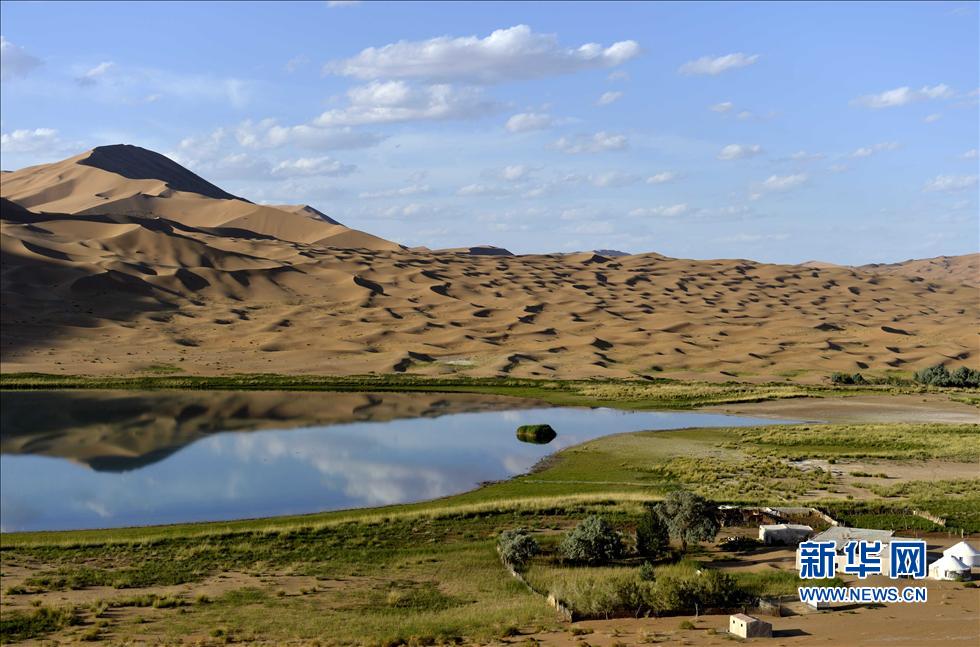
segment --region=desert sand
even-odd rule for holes
[[[682,378],[822,381],[832,371],[908,371],[938,363],[977,365],[978,255],[864,267],[777,265],[744,260],[683,260],[650,253],[611,257],[595,253],[535,255],[487,255],[485,247],[438,251],[413,249],[346,227],[311,206],[264,206],[235,197],[157,153],[132,146],[103,146],[64,161],[22,169],[2,175],[2,370],[81,374],[129,374],[165,365],[189,373],[259,372],[328,374],[405,373],[558,378],[665,376]]]

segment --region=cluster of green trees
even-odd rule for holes
[[[914,376],[914,381],[920,384],[942,387],[975,388],[980,387],[980,370],[970,368],[966,366],[961,366],[951,371],[941,364],[918,370]],[[839,385],[892,384],[909,384],[908,379],[892,377],[867,379],[860,373],[833,372],[830,377],[831,384]]]
[[[944,365],[940,364],[917,371],[914,379],[921,384],[943,387],[980,388],[980,370],[971,369],[963,365],[951,372]]]
[[[660,559],[669,552],[671,537],[680,543],[682,552],[686,552],[689,543],[713,540],[720,527],[716,506],[711,502],[691,492],[679,490],[671,493],[661,502],[647,507],[636,526],[636,549],[638,555],[650,559]],[[625,556],[623,536],[599,515],[593,515],[583,520],[563,538],[558,547],[558,553],[562,560],[570,563],[593,566],[607,564]],[[498,540],[498,548],[504,561],[517,570],[522,570],[534,555],[540,552],[540,545],[525,528],[503,531]]]

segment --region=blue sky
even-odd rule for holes
[[[410,245],[437,247],[492,243],[521,253],[611,248],[695,258],[744,257],[780,263],[819,259],[843,263],[879,262],[977,251],[980,28],[977,3],[776,4],[772,3],[241,3],[3,3],[2,8],[2,168],[54,161],[104,143],[135,143],[169,155],[224,188],[260,203],[309,203],[344,223]]]

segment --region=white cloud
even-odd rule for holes
[[[800,161],[805,162],[822,160],[825,156],[821,153],[811,153],[804,150],[800,150],[790,155],[788,159],[795,161]]]
[[[326,111],[314,120],[314,125],[323,127],[350,126],[424,120],[466,119],[482,116],[495,110],[497,106],[492,102],[485,100],[481,92],[474,88],[458,88],[445,84],[416,87],[402,81],[374,81],[368,84],[351,88],[347,93],[350,104],[345,108]]]
[[[359,198],[364,199],[378,199],[400,197],[404,197],[429,193],[432,188],[428,185],[410,185],[402,188],[372,192],[363,192],[359,194]]]
[[[880,152],[891,151],[897,150],[900,146],[898,142],[884,142],[866,147],[860,147],[851,153],[850,157],[855,158],[866,158]]]
[[[677,174],[671,171],[664,171],[651,176],[646,179],[646,184],[662,184],[670,182],[677,178]]]
[[[917,90],[905,86],[875,94],[865,95],[856,99],[851,103],[873,109],[903,106],[917,101],[941,99],[947,99],[954,96],[953,90],[944,84],[939,84],[934,86],[924,86]]]
[[[745,67],[753,64],[761,57],[757,54],[749,55],[740,52],[718,57],[706,56],[683,64],[679,69],[679,73],[686,75],[717,75],[729,70]]]
[[[553,125],[554,121],[551,115],[543,113],[519,113],[510,117],[505,124],[505,129],[512,133],[526,132],[536,130],[540,130],[549,128]]]
[[[602,106],[610,105],[620,99],[625,94],[620,91],[607,91],[600,96],[597,101],[597,105]]]
[[[938,113],[933,113],[923,118],[923,123],[934,123],[938,121],[942,118],[942,114]]]
[[[923,190],[929,192],[953,192],[972,188],[978,185],[978,175],[961,175],[957,176],[951,175],[939,175],[926,182]]]
[[[90,86],[94,85],[111,69],[116,65],[110,61],[105,61],[88,70],[76,79],[77,83],[82,86]]]
[[[0,135],[0,149],[4,153],[22,153],[48,151],[57,146],[59,142],[57,130],[49,128],[37,128],[35,129],[20,129]]]
[[[328,8],[339,8],[356,6],[362,3],[360,0],[328,0],[327,3]]]
[[[235,137],[240,146],[257,149],[275,148],[291,144],[314,150],[335,150],[361,148],[374,146],[385,138],[381,135],[345,127],[328,128],[305,124],[290,126],[281,126],[275,119],[266,119],[256,122],[245,120],[235,128]]]
[[[784,233],[774,234],[759,234],[739,233],[732,236],[717,239],[717,242],[732,243],[753,243],[765,241],[779,241],[788,239],[789,235]]]
[[[727,112],[733,109],[734,105],[732,102],[727,101],[712,105],[710,108],[713,112],[723,113]]]
[[[497,175],[502,179],[511,182],[518,182],[527,179],[534,169],[525,165],[508,165],[501,169]]]
[[[622,134],[611,133],[600,131],[591,135],[580,135],[573,138],[562,137],[554,144],[557,149],[568,154],[595,153],[608,151],[625,150],[628,146],[628,138]]]
[[[627,186],[635,183],[641,180],[639,176],[619,171],[608,171],[606,172],[589,175],[588,180],[593,186],[600,188],[610,188]]]
[[[637,56],[641,50],[635,41],[621,41],[606,47],[590,42],[575,48],[561,47],[555,34],[536,34],[526,25],[519,25],[506,29],[500,29],[481,39],[476,36],[460,37],[443,36],[423,41],[401,41],[376,48],[371,46],[350,59],[327,63],[325,72],[366,79],[423,79],[431,81],[463,81],[477,83],[495,83],[512,80],[538,78],[590,69],[615,67]]]
[[[481,184],[470,184],[460,188],[456,191],[456,195],[462,197],[485,196],[501,196],[510,194],[512,189],[505,187]]]
[[[690,211],[689,206],[685,203],[671,205],[641,208],[633,209],[628,215],[635,217],[674,217],[682,215]]]
[[[310,59],[304,55],[299,55],[288,60],[284,66],[285,72],[292,74],[302,67],[309,63]]]
[[[356,170],[356,166],[345,164],[326,156],[311,158],[300,158],[293,160],[285,160],[276,164],[271,171],[273,175],[285,177],[304,176],[329,176],[336,177],[349,175]]]
[[[25,76],[38,67],[42,65],[42,61],[0,35],[0,80],[6,81]]]
[[[755,144],[749,145],[735,144],[731,144],[723,147],[716,157],[721,160],[731,160],[747,158],[759,155],[763,152],[762,146]]]
[[[740,111],[736,116],[737,119],[742,120],[748,120],[754,116],[752,112],[748,111]]]
[[[787,191],[800,186],[806,183],[808,179],[807,174],[793,174],[784,176],[772,175],[760,184],[760,190],[763,192],[778,192]]]
[[[978,158],[978,150],[975,148],[965,151],[960,157],[963,159],[967,159],[969,160]]]
[[[612,72],[606,77],[609,82],[626,81],[630,81],[630,77],[629,73],[624,70],[617,70]]]

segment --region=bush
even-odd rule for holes
[[[669,548],[669,532],[666,525],[654,507],[648,507],[639,521],[636,530],[636,548],[638,554],[645,557],[656,558],[661,557]]]
[[[713,503],[694,493],[682,490],[678,490],[670,493],[663,502],[656,507],[656,511],[663,521],[671,536],[682,542],[682,550],[686,551],[689,542],[711,541],[721,527],[717,517],[717,508]]]
[[[857,373],[851,374],[839,372],[834,372],[831,376],[831,383],[837,385],[860,385],[867,384],[868,382],[861,373]]]
[[[915,380],[922,384],[941,387],[948,387],[973,388],[980,387],[980,371],[963,366],[956,369],[951,373],[944,365],[941,364],[922,369],[915,374]]]
[[[607,563],[622,556],[622,545],[620,535],[599,516],[594,515],[585,519],[566,536],[559,546],[559,552],[563,558],[571,562],[598,565]]]
[[[648,562],[644,562],[641,566],[638,575],[641,581],[651,582],[655,581],[656,577],[655,570],[653,566]]]
[[[546,444],[551,442],[557,435],[556,431],[548,424],[534,424],[530,425],[524,425],[519,427],[516,432],[517,438],[521,441],[536,444]]]
[[[523,527],[511,530],[507,530],[501,533],[497,543],[502,559],[515,570],[522,570],[533,556],[540,552],[540,547],[536,540]]]

